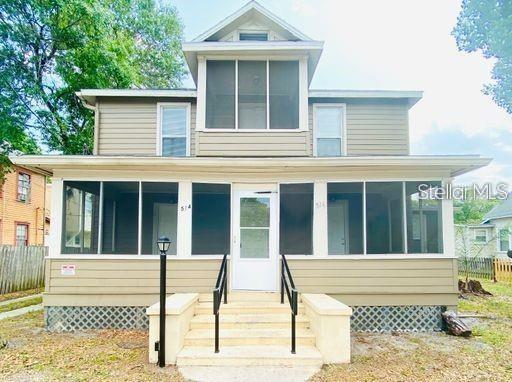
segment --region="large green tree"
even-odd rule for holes
[[[92,112],[84,107],[74,93],[84,88],[166,88],[179,86],[185,73],[184,64],[181,52],[182,25],[174,6],[155,0],[0,0],[0,93],[1,139],[5,146],[27,152],[37,152],[32,135],[36,135],[49,150],[69,154],[91,154],[93,141],[93,121]],[[25,143],[16,148],[14,142],[20,141]]]
[[[468,52],[481,51],[486,58],[494,58],[495,62],[492,73],[493,83],[485,85],[484,92],[492,97],[495,102],[509,113],[512,113],[512,0],[463,0],[462,9],[458,17],[457,24],[453,32],[459,49]]]

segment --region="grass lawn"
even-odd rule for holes
[[[371,334],[356,334],[352,346],[353,357],[351,365],[327,365],[311,379],[315,382],[324,381],[486,381],[512,381],[512,284],[487,282],[482,280],[483,287],[495,295],[491,297],[482,297],[472,296],[466,300],[459,300],[459,313],[474,314],[487,316],[467,319],[468,324],[473,328],[474,337],[467,339],[450,336],[443,333]]]
[[[496,295],[492,297],[479,297],[473,296],[466,300],[460,300],[459,311],[466,313],[476,313],[478,317],[468,319],[475,336],[469,339],[450,336],[443,333],[357,334],[353,336],[352,349],[353,357],[351,365],[327,365],[312,378],[312,382],[327,381],[477,381],[512,381],[512,285],[483,282],[484,287]],[[43,329],[43,312],[34,312],[16,318],[0,321],[0,381],[184,381],[175,367],[167,367],[162,370],[147,363],[147,333],[142,331],[103,330],[74,333],[48,333]]]
[[[0,306],[0,313],[7,312],[12,310],[19,309],[25,307],[42,303],[42,297],[36,297],[28,299]]]
[[[43,287],[39,288],[33,289],[28,290],[10,293],[4,294],[0,294],[0,302],[4,302],[5,301],[19,298],[31,295],[36,294],[42,293],[44,289]]]

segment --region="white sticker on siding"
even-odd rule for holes
[[[66,276],[74,276],[75,274],[76,269],[76,265],[72,264],[67,264],[69,265],[61,265],[61,275]]]

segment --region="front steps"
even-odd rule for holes
[[[297,350],[296,354],[291,354],[291,313],[288,301],[283,304],[279,304],[279,294],[275,293],[243,292],[233,292],[228,297],[228,304],[222,304],[220,308],[220,353],[214,353],[214,319],[211,295],[201,295],[190,324],[190,330],[185,336],[183,349],[177,354],[176,365],[181,366],[248,366],[263,365],[286,366],[321,366],[323,362],[322,355],[315,346],[315,335],[310,329],[308,320],[304,313],[304,308],[299,304],[299,313],[296,317],[296,329]]]

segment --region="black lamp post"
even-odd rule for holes
[[[166,306],[166,262],[167,252],[170,246],[171,242],[168,237],[163,236],[158,238],[157,242],[158,248],[160,252],[160,300],[159,323],[159,332],[158,355],[158,363],[159,367],[165,367],[165,334]]]

